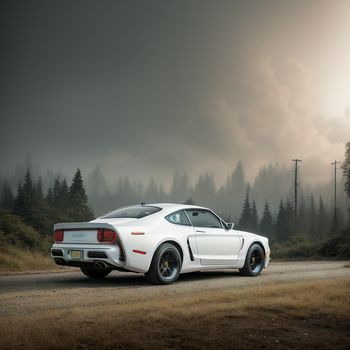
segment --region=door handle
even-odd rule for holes
[[[198,230],[196,230],[196,232],[201,233],[206,233],[206,231]]]

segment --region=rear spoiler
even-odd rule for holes
[[[89,230],[101,228],[106,228],[111,229],[115,231],[115,228],[111,225],[107,223],[101,223],[81,222],[74,222],[70,223],[58,223],[54,225],[54,230],[82,230],[86,229]]]

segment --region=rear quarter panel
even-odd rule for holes
[[[115,228],[118,233],[125,253],[126,261],[125,268],[132,271],[144,273],[149,270],[153,256],[157,248],[163,243],[169,241],[175,242],[181,247],[184,263],[190,261],[187,246],[187,233],[193,232],[192,227],[187,227],[187,230],[182,229],[186,226],[176,225],[169,223],[162,217],[160,218],[143,220],[138,224],[132,222],[119,225],[115,223]],[[147,254],[140,254],[133,251],[136,250],[143,251]],[[132,232],[143,233],[143,235],[133,235]],[[110,224],[114,225],[112,222]]]

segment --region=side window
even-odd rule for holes
[[[210,211],[204,210],[199,210],[189,209],[191,210],[186,210],[186,211],[193,226],[198,227],[220,228],[222,228],[221,222],[218,217],[217,217],[212,213]]]
[[[165,217],[167,221],[168,221],[174,224],[182,225],[191,226],[191,225],[185,213],[181,210],[173,213]]]

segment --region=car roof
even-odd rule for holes
[[[181,209],[190,208],[197,208],[208,209],[206,208],[201,206],[185,204],[169,203],[146,203],[143,205],[148,206],[155,206],[159,207],[163,209],[178,208],[176,209],[183,208]]]
[[[210,209],[205,207],[194,205],[187,204],[167,203],[146,203],[143,205],[148,206],[153,206],[158,207],[162,209],[167,212],[171,212],[184,209],[205,209],[210,210]]]
[[[126,206],[119,208],[118,208],[100,216],[100,217],[97,218],[103,218],[103,217],[112,213],[117,210],[124,208],[131,207],[138,207],[142,206],[149,207],[157,207],[161,209],[163,209],[159,212],[153,213],[152,215],[144,217],[145,218],[153,217],[155,215],[159,215],[163,216],[179,210],[188,209],[201,209],[212,210],[210,209],[205,207],[194,205],[181,204],[173,203],[145,203],[144,202],[140,203]]]

